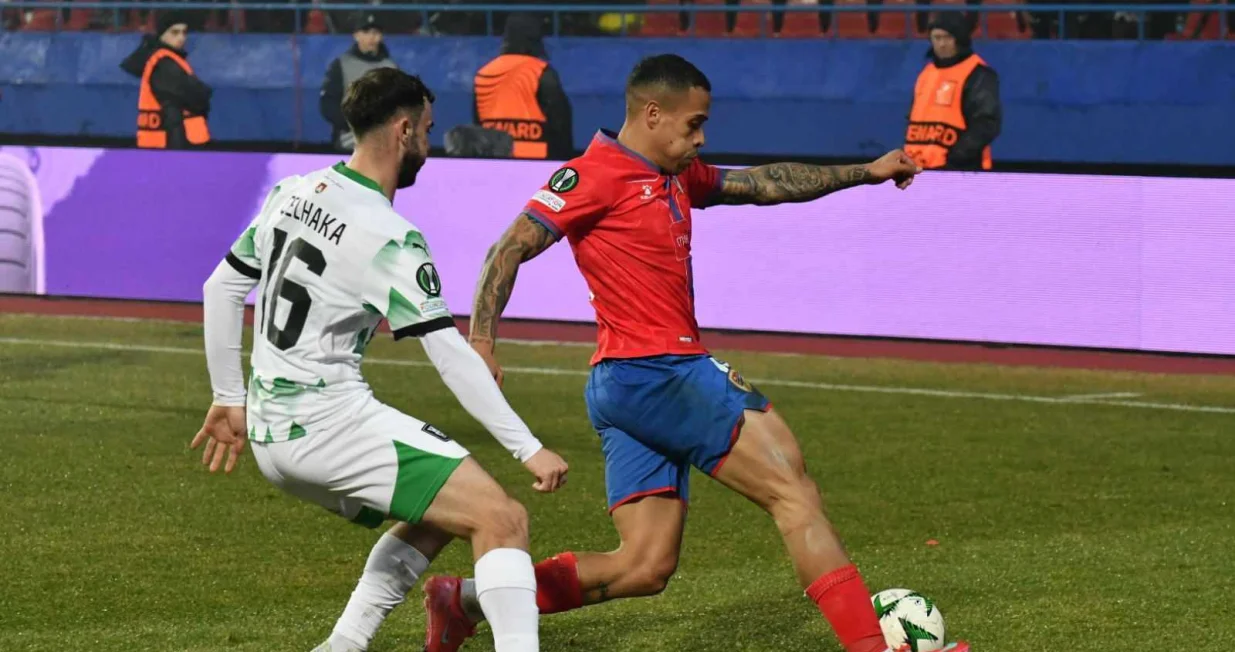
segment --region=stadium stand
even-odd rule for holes
[[[828,33],[839,38],[867,38],[871,36],[869,17],[868,12],[852,11],[841,11],[833,14],[832,22]],[[835,6],[862,7],[867,6],[866,0],[835,0]]]
[[[883,6],[902,6],[906,7],[906,12],[882,12],[878,14],[877,26],[874,36],[878,38],[919,38],[923,36],[917,29],[916,10],[916,0],[883,0]]]
[[[739,13],[736,18],[731,35],[738,37],[765,37],[774,35],[774,22],[771,14],[764,12],[748,11]],[[771,6],[770,0],[741,0],[740,6],[747,7]]]
[[[580,28],[578,17],[565,12],[557,23],[565,35],[619,34],[624,28],[627,34],[651,37],[688,37],[896,39],[923,38],[928,16],[944,8],[955,10],[966,7],[970,0],[828,0],[823,4],[816,0],[642,0],[649,7],[682,9],[631,14],[625,28],[621,17],[613,13],[614,27],[606,29]],[[63,11],[39,6],[52,0],[8,0],[9,8],[0,9],[0,28],[27,32],[78,31],[148,32],[152,29],[158,11],[135,8],[128,2],[117,2],[130,7],[113,9],[73,8]],[[250,31],[273,33],[296,31],[308,34],[343,33],[347,30],[334,24],[320,5],[302,12],[298,31],[289,11],[259,10],[261,20],[250,20],[236,0],[220,0],[218,9],[195,11],[200,18],[193,31],[236,33]],[[1007,10],[967,11],[973,23],[975,38],[1005,40],[1058,37],[1057,12],[1026,11],[1026,0],[979,0],[986,7],[1007,6]],[[1070,13],[1067,23],[1070,38],[1144,38],[1144,25],[1153,15],[1163,19],[1164,15],[1137,12],[1133,4],[1123,10],[1115,5],[1099,22]],[[1230,10],[1224,23],[1221,11],[1180,11],[1179,30],[1167,29],[1167,40],[1212,40],[1235,39],[1235,9]],[[439,13],[474,17],[468,22],[473,30],[500,23],[500,18],[484,18],[484,12],[469,12],[461,5],[458,11]],[[388,28],[389,34],[418,33],[419,17],[401,26]],[[1229,0],[1190,0],[1194,8],[1227,6]],[[774,11],[779,3],[791,7],[812,7],[819,11]],[[1076,34],[1079,16],[1087,27],[1084,34]],[[1163,29],[1148,38],[1163,38]],[[768,12],[749,10],[767,6]],[[848,9],[870,7],[872,11]],[[405,8],[415,12],[415,4]]]
[[[575,144],[584,143],[597,125],[609,125],[631,58],[669,48],[703,64],[717,85],[707,148],[717,152],[862,155],[902,138],[910,88],[922,66],[926,42],[906,39],[778,38],[679,38],[563,38],[550,40],[547,47],[575,108]],[[996,147],[997,160],[1185,162],[1215,165],[1235,160],[1235,131],[1218,128],[1198,136],[1198,125],[1224,125],[1235,112],[1228,78],[1235,65],[1235,49],[1230,41],[1173,42],[1000,40],[977,40],[978,51],[999,73],[1007,123],[1038,125],[1033,130],[1008,129]],[[119,70],[118,62],[136,47],[137,33],[86,33],[14,32],[6,34],[0,64],[0,132],[131,137],[137,83]],[[218,141],[276,141],[327,142],[329,131],[316,120],[317,83],[329,61],[350,45],[350,35],[305,36],[294,41],[282,35],[200,33],[190,36],[191,63],[215,91],[210,129]],[[496,38],[388,36],[399,66],[420,71],[439,96],[436,112],[443,129],[472,120],[470,77],[499,47]],[[1144,134],[1152,124],[1152,137],[1130,139],[1129,134]],[[769,61],[794,61],[793,65],[770,65]]]
[[[1220,13],[1208,12],[1190,11],[1186,15],[1182,31],[1167,35],[1168,40],[1213,40],[1222,38],[1221,30],[1222,24]],[[1212,0],[1191,0],[1191,5],[1210,5],[1215,4]],[[1228,38],[1235,37],[1235,31],[1231,31],[1228,23]]]
[[[305,32],[309,34],[325,34],[329,32],[329,29],[325,12],[320,9],[313,9],[308,12],[305,25]]]
[[[700,37],[718,37],[727,35],[728,31],[727,23],[728,15],[722,11],[699,11],[693,13],[691,17],[693,24],[688,33]],[[725,8],[725,0],[695,0],[694,5],[699,6],[714,6],[720,9]]]
[[[777,35],[788,38],[808,38],[819,37],[823,35],[820,21],[821,15],[815,12],[796,11],[786,13],[783,19],[782,25]],[[801,6],[818,6],[817,0],[788,0],[787,4]]]
[[[1018,16],[1017,11],[998,11],[984,12],[980,18],[978,31],[979,35],[985,38],[1002,39],[1022,39],[1029,38],[1030,34],[1022,22],[1022,17]],[[1013,0],[984,0],[985,5],[1013,5],[1018,4]]]
[[[654,37],[677,36],[681,31],[681,17],[679,13],[670,11],[658,11],[646,14],[639,33],[644,36]],[[680,6],[680,2],[676,0],[648,0],[647,4],[657,6]]]
[[[632,56],[671,49],[702,63],[717,82],[710,151],[858,156],[899,143],[913,79],[921,69],[926,46],[918,27],[927,15],[962,1],[836,0],[837,5],[818,5],[815,0],[785,0],[800,11],[780,12],[776,0],[733,0],[749,11],[728,15],[719,0],[686,5],[677,0],[646,0],[669,11],[649,13],[626,27],[641,38],[584,38],[567,33],[548,41],[550,53],[575,106],[575,144],[586,142],[594,126],[607,123]],[[1137,41],[1135,28],[1128,40],[1030,40],[1029,6],[1012,0],[983,0],[998,11],[973,12],[979,53],[999,72],[1007,124],[1034,124],[1038,129],[1006,131],[997,144],[996,160],[1034,161],[1235,164],[1235,133],[1218,128],[1215,136],[1197,137],[1197,125],[1225,124],[1234,112],[1228,76],[1235,67],[1234,36],[1214,9],[1232,6],[1198,0],[1181,6],[1180,35],[1165,41]],[[136,86],[116,65],[135,46],[139,32],[151,32],[158,12],[126,0],[98,9],[50,0],[11,0],[0,13],[6,31],[0,39],[0,133],[82,137],[131,138]],[[189,47],[192,66],[216,91],[211,128],[219,142],[326,142],[329,136],[315,119],[316,81],[330,60],[351,43],[327,9],[302,7],[299,26],[286,11],[283,23],[304,35],[292,40],[257,22],[251,5],[220,1],[215,10],[203,11]],[[471,122],[471,89],[459,86],[499,47],[495,37],[410,36],[391,33],[400,66],[420,72],[438,93],[441,124],[451,126]],[[1144,140],[1125,136],[1143,131],[1152,124],[1154,137]],[[1135,16],[1134,6],[1114,7]]]

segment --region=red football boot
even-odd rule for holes
[[[475,634],[475,625],[468,618],[463,610],[461,602],[461,589],[462,579],[458,577],[435,576],[428,579],[423,586],[425,597],[423,602],[426,613],[426,636],[424,652],[457,652],[466,640]]]

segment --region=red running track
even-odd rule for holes
[[[1178,374],[1235,374],[1235,356],[1206,356],[1032,346],[787,334],[705,331],[704,340],[714,350],[731,349],[753,351],[869,358],[886,358],[947,363],[983,363],[1000,365],[1058,367]],[[64,298],[4,294],[0,299],[0,313],[16,313],[150,319],[200,323],[202,312],[200,304]],[[504,321],[501,333],[504,338],[543,341],[592,342],[596,334],[593,324],[523,321]],[[459,327],[466,332],[467,318],[458,318]]]

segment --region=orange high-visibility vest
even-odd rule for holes
[[[475,76],[474,84],[478,114],[481,126],[508,132],[514,140],[513,157],[524,159],[544,159],[548,157],[548,145],[546,139],[546,118],[537,100],[537,92],[541,76],[548,64],[539,58],[526,55],[504,54],[486,64]]]
[[[940,168],[946,164],[948,152],[968,126],[962,112],[962,95],[966,80],[979,65],[986,65],[978,55],[972,55],[962,63],[946,68],[937,68],[933,62],[928,64],[919,76],[915,86],[914,99],[905,140],[905,152],[925,169]],[[983,148],[981,165],[982,169],[991,169],[992,164],[990,146]]]
[[[170,58],[187,73],[192,75],[193,71],[187,60],[169,49],[161,48],[150,57],[145,66],[141,80],[138,108],[137,133],[137,147],[142,148],[166,148],[168,137],[163,119],[162,106],[155,96],[150,84],[150,80],[156,65],[164,58]],[[183,123],[187,141],[194,145],[204,145],[211,140],[205,117],[193,114],[185,109]]]

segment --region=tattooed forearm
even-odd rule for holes
[[[822,166],[794,163],[777,163],[746,169],[728,171],[716,202],[722,204],[748,204],[765,205],[782,203],[811,201],[836,191],[867,183],[873,180],[866,165],[832,166]]]
[[[523,213],[489,251],[483,267],[475,296],[471,318],[469,339],[473,342],[495,342],[497,325],[513,291],[519,265],[537,256],[555,242],[553,234],[546,228]]]

